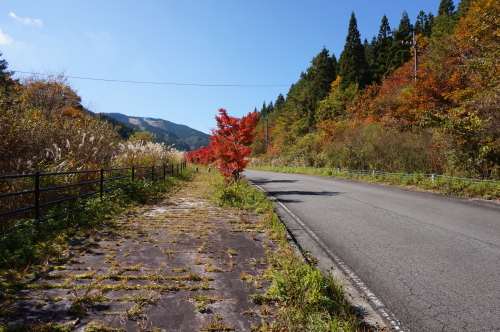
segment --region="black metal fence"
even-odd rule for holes
[[[34,220],[40,222],[74,212],[89,205],[86,205],[64,211],[56,214],[48,215],[53,208],[62,204],[80,199],[87,199],[91,197],[98,197],[103,198],[104,194],[129,185],[136,181],[165,179],[169,177],[178,176],[186,167],[186,161],[178,164],[170,164],[93,170],[50,173],[40,173],[17,175],[0,175],[0,234],[9,232],[14,222],[25,220]]]

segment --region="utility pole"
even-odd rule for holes
[[[267,113],[266,116],[266,155],[268,151],[268,144],[269,138],[268,140],[269,135],[269,131],[268,120],[269,115]]]
[[[401,42],[405,45],[410,45],[414,47],[414,81],[416,82],[418,78],[417,69],[418,71],[418,56],[417,41],[415,37],[415,33],[413,30],[413,40],[411,41],[403,41]]]

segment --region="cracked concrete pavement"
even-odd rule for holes
[[[42,324],[72,326],[74,331],[100,331],[106,329],[110,331],[162,331],[181,332],[213,330],[246,331],[259,326],[263,321],[272,322],[276,308],[271,305],[253,303],[249,294],[264,293],[271,282],[262,276],[267,267],[266,250],[276,247],[256,226],[257,215],[239,214],[215,206],[206,199],[206,187],[197,184],[201,176],[196,176],[194,182],[184,184],[178,192],[167,195],[167,199],[159,204],[134,208],[86,237],[76,239],[64,254],[66,259],[28,272],[13,288],[6,290],[0,302],[4,325],[29,329]]]

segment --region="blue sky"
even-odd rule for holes
[[[69,78],[70,85],[82,96],[84,105],[96,112],[118,112],[133,116],[161,118],[206,132],[216,125],[214,118],[219,108],[226,108],[229,114],[239,117],[274,100],[281,92],[285,97],[290,87],[310,64],[311,59],[325,47],[339,58],[344,45],[351,12],[355,12],[361,36],[369,40],[378,33],[382,15],[387,14],[391,28],[397,28],[403,12],[407,11],[413,24],[420,10],[436,14],[440,0],[405,1],[395,0],[351,0],[347,1],[265,0],[242,1],[232,0],[147,0],[143,1],[113,0],[58,1],[52,0],[4,0],[0,10],[0,51],[12,71],[64,73],[68,76],[126,81],[210,85],[257,85],[257,87],[228,86],[224,87],[110,82]]]

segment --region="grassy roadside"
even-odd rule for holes
[[[421,174],[416,174],[412,177],[396,176],[390,176],[353,174],[332,169],[296,168],[290,167],[247,167],[250,169],[289,173],[309,174],[330,177],[385,184],[413,189],[423,190],[448,195],[464,197],[480,198],[490,200],[500,200],[500,185],[497,183],[487,183],[489,182],[476,183],[455,179],[444,180],[437,178],[433,181],[432,179],[423,177]]]
[[[234,208],[250,210],[261,214],[261,228],[266,231],[267,236],[278,244],[278,249],[272,252],[267,252],[269,266],[266,274],[272,278],[272,284],[265,294],[254,295],[253,301],[257,303],[274,303],[278,305],[278,313],[274,323],[261,325],[258,331],[376,331],[376,328],[366,325],[349,304],[341,288],[330,275],[323,273],[314,264],[306,263],[311,261],[299,256],[287,239],[285,226],[280,222],[274,211],[273,202],[262,192],[252,187],[246,181],[240,181],[234,184],[226,184],[218,177],[211,185],[213,190],[212,200],[221,206],[228,208]]]
[[[193,306],[190,310],[205,319],[201,331],[235,331],[225,315],[243,314],[256,321],[251,327],[250,331],[376,331],[365,325],[343,295],[342,290],[330,275],[321,273],[314,265],[307,264],[288,242],[285,228],[273,212],[273,203],[262,193],[242,181],[233,185],[227,185],[215,174],[207,177],[213,179],[209,193],[205,195],[224,208],[214,214],[216,224],[209,220],[214,213],[188,200],[184,205],[169,204],[160,190],[151,192],[150,203],[161,196],[161,202],[153,206],[136,207],[122,216],[124,205],[106,211],[102,219],[88,222],[87,226],[80,229],[57,229],[53,236],[59,236],[60,243],[45,240],[38,243],[37,267],[29,261],[26,268],[4,269],[0,277],[4,294],[0,293],[0,318],[9,318],[17,313],[8,306],[9,301],[24,301],[37,303],[36,311],[51,306],[58,301],[72,303],[68,313],[80,317],[71,323],[55,322],[30,326],[24,325],[18,329],[0,326],[0,331],[68,331],[88,323],[84,331],[126,331],[121,327],[110,329],[97,321],[95,326],[88,322],[90,307],[112,303],[131,306],[126,312],[116,312],[124,321],[149,322],[150,304],[164,293],[171,297],[176,293]],[[220,303],[232,303],[233,299],[221,297],[205,274],[212,273],[216,277],[233,269],[238,270],[236,278],[244,281],[257,311],[239,312],[210,312]],[[267,259],[250,262],[251,270],[241,261],[245,253],[237,253],[231,243],[220,242],[224,247],[214,247],[213,240],[220,238],[220,221],[230,215],[235,216],[228,224],[228,230],[236,238],[247,237],[266,248]],[[127,262],[137,250],[129,248],[135,237],[143,237],[139,245],[162,246],[168,266],[159,265],[169,276],[152,267],[134,265],[136,261]],[[194,183],[172,182],[168,188],[182,201],[193,194]],[[163,223],[174,232],[163,239],[142,230],[130,233],[127,228],[142,227],[158,229]],[[81,248],[83,256],[65,256],[72,239],[86,236],[90,239]],[[182,262],[168,260],[186,250],[185,243],[191,243],[194,261]],[[111,266],[101,275],[94,272],[100,269],[91,264],[93,250],[103,251],[96,264]],[[148,212],[155,206],[180,210],[177,218],[172,211],[153,216]],[[111,236],[112,214],[118,218],[120,228],[113,231],[117,238]],[[188,196],[177,190],[181,183],[191,191]],[[112,295],[115,291],[132,293],[118,298]],[[144,325],[143,331],[165,331]],[[186,229],[186,223],[196,220],[199,224]],[[79,271],[87,265],[92,267],[92,271]],[[47,248],[43,257],[40,250],[42,246]],[[252,273],[253,269],[259,270],[262,264],[262,272]],[[59,296],[50,295],[58,289]],[[147,292],[137,298],[140,291]],[[182,281],[176,274],[184,275]],[[25,289],[30,293],[17,292]],[[256,212],[260,218],[253,218]],[[29,275],[34,270],[39,272]]]

